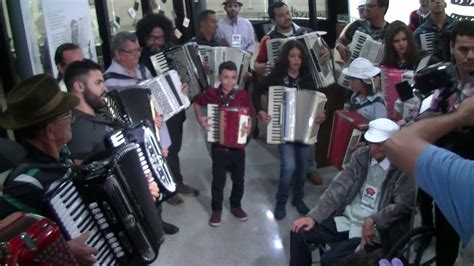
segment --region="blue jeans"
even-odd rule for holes
[[[308,157],[307,172],[307,173],[311,173],[316,171],[317,167],[315,160],[315,144],[311,145],[309,145]]]
[[[293,185],[293,201],[297,202],[303,199],[304,193],[304,185],[306,178],[306,171],[308,159],[309,147],[310,146],[298,143],[285,143],[278,146],[281,161],[280,174],[278,189],[276,196],[277,203],[285,204],[287,202],[291,180],[294,176]]]

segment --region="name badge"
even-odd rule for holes
[[[233,47],[237,47],[239,48],[241,47],[241,43],[242,39],[241,41],[242,38],[240,34],[233,34],[232,37],[232,42],[231,46]]]
[[[362,207],[371,211],[373,211],[375,208],[376,200],[379,192],[377,188],[369,185],[366,185],[364,189],[361,201],[361,207]]]

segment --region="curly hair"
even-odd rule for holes
[[[304,74],[309,73],[308,62],[308,56],[305,48],[301,42],[294,40],[290,40],[285,43],[282,47],[280,53],[278,62],[276,64],[275,68],[274,68],[277,73],[286,75],[289,68],[289,55],[291,50],[295,48],[297,48],[301,53],[301,61],[302,59],[300,70],[300,75]]]
[[[173,26],[173,22],[163,15],[159,14],[148,14],[139,21],[136,26],[136,34],[138,38],[139,43],[141,47],[146,47],[146,42],[154,28],[159,27],[164,31],[166,43],[174,43]]]
[[[396,35],[402,32],[406,35],[407,43],[407,49],[405,55],[406,65],[413,67],[415,66],[420,56],[420,50],[418,46],[415,42],[412,32],[404,22],[397,20],[390,24],[387,28],[384,39],[385,46],[384,49],[384,56],[381,64],[388,67],[393,67],[397,68],[397,63],[400,59],[394,47],[393,42]]]

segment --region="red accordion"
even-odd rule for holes
[[[208,120],[210,123],[210,128],[207,134],[207,140],[210,142],[217,142],[223,146],[237,148],[244,148],[247,142],[247,134],[243,134],[243,129],[249,124],[249,109],[241,107],[226,107],[215,104],[208,104],[207,110],[208,116]]]
[[[63,237],[59,228],[54,222],[46,218],[36,215],[17,212],[9,216],[0,222],[0,265],[78,265],[72,254],[70,249],[67,243]]]
[[[331,136],[329,145],[328,156],[330,163],[340,169],[349,162],[352,153],[355,149],[355,147],[359,142],[362,136],[363,132],[367,130],[368,126],[368,122],[366,118],[354,111],[349,111],[337,110],[334,114]]]

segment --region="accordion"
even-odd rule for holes
[[[420,45],[422,50],[429,54],[432,54],[434,49],[434,45],[435,39],[436,37],[440,37],[434,32],[428,32],[420,34]]]
[[[176,188],[177,188],[170,170],[164,157],[159,143],[149,126],[142,123],[130,129],[119,130],[112,133],[105,137],[106,146],[115,148],[128,143],[135,143],[139,145],[138,150],[140,160],[140,164],[145,175],[151,174],[159,187],[160,194],[156,201],[161,202],[167,199],[176,193]]]
[[[399,96],[396,87],[397,84],[405,80],[412,81],[414,75],[413,71],[398,70],[398,69],[383,67],[382,65],[381,70],[381,82],[382,92],[384,96],[385,100],[387,104],[388,118],[391,119],[400,119],[400,117],[396,117],[394,110],[395,103]]]
[[[329,162],[340,169],[349,162],[350,158],[361,138],[363,133],[368,129],[368,122],[366,118],[356,112],[350,111],[346,112],[346,111],[339,110],[334,113],[334,116],[332,130],[329,144],[328,155]]]
[[[373,40],[371,36],[360,31],[356,31],[353,37],[350,49],[351,53],[351,57],[348,63],[349,64],[354,60],[359,57],[367,59],[374,64],[378,64],[382,61],[384,53],[384,44],[380,42]],[[338,80],[338,84],[348,89],[349,89],[349,80],[345,75],[341,74]]]
[[[36,215],[18,212],[12,214],[0,222],[0,265],[55,265],[59,266],[66,265],[78,265],[67,243],[63,237],[59,228],[54,222],[46,218]]]
[[[68,239],[75,238],[84,233],[89,232],[89,237],[85,244],[98,249],[97,260],[97,265],[127,265],[152,262],[157,258],[159,247],[163,240],[163,233],[160,219],[155,209],[155,205],[148,189],[148,183],[140,166],[140,159],[136,144],[127,144],[113,150],[111,154],[103,153],[96,157],[100,160],[89,164],[79,171],[73,171],[70,176],[57,181],[51,185],[46,194],[46,200],[55,219]]]
[[[123,123],[129,126],[136,124],[144,120],[154,121],[150,101],[150,90],[142,87],[130,86],[132,87],[125,87],[117,88],[109,87],[106,97],[106,108],[114,118],[119,119]]]
[[[182,82],[188,84],[190,89],[188,96],[192,99],[202,91],[207,89],[209,86],[207,82],[207,77],[199,57],[197,45],[196,43],[187,43],[183,45],[173,47],[163,52],[158,53],[150,57],[151,61],[156,72],[159,74],[165,73],[172,69],[176,70],[181,79]]]
[[[247,142],[247,134],[243,133],[243,129],[248,125],[250,117],[249,116],[249,109],[240,107],[228,107],[220,106],[217,104],[208,104],[207,111],[208,120],[210,123],[210,128],[207,134],[207,140],[210,142],[217,142],[222,146],[238,148],[243,148]]]
[[[157,108],[159,112],[159,114],[163,115],[163,119],[166,121],[173,116],[183,110],[184,110],[190,106],[190,102],[188,97],[181,92],[181,82],[179,76],[175,70],[171,70],[154,78],[143,81],[138,85],[148,88],[151,92],[152,99],[154,104]]]
[[[304,46],[309,57],[308,60],[312,77],[316,84],[316,88],[323,88],[335,83],[334,75],[333,70],[328,63],[324,61],[321,57],[321,50],[320,45],[322,45],[322,40],[315,31],[307,34],[295,37],[271,39],[266,42],[268,59],[269,63],[274,66],[278,60],[280,54],[281,48],[287,41],[292,40],[297,40],[301,42]]]
[[[281,86],[270,86],[269,93],[268,114],[273,118],[267,127],[267,143],[272,144],[278,144],[286,142],[298,142],[306,144],[313,144],[317,142],[317,137],[319,130],[319,125],[315,124],[314,121],[316,116],[323,113],[327,99],[323,93],[315,91],[305,90],[298,90],[295,88],[289,88]]]
[[[220,64],[227,61],[231,61],[235,63],[237,67],[237,85],[239,89],[244,89],[244,84],[243,77],[245,72],[249,69],[251,54],[245,51],[238,48],[226,47],[214,47],[199,45],[198,48],[200,57],[202,61],[208,61],[210,69],[210,73],[208,76],[208,82],[211,87],[217,88],[220,84],[219,79],[219,68]]]

